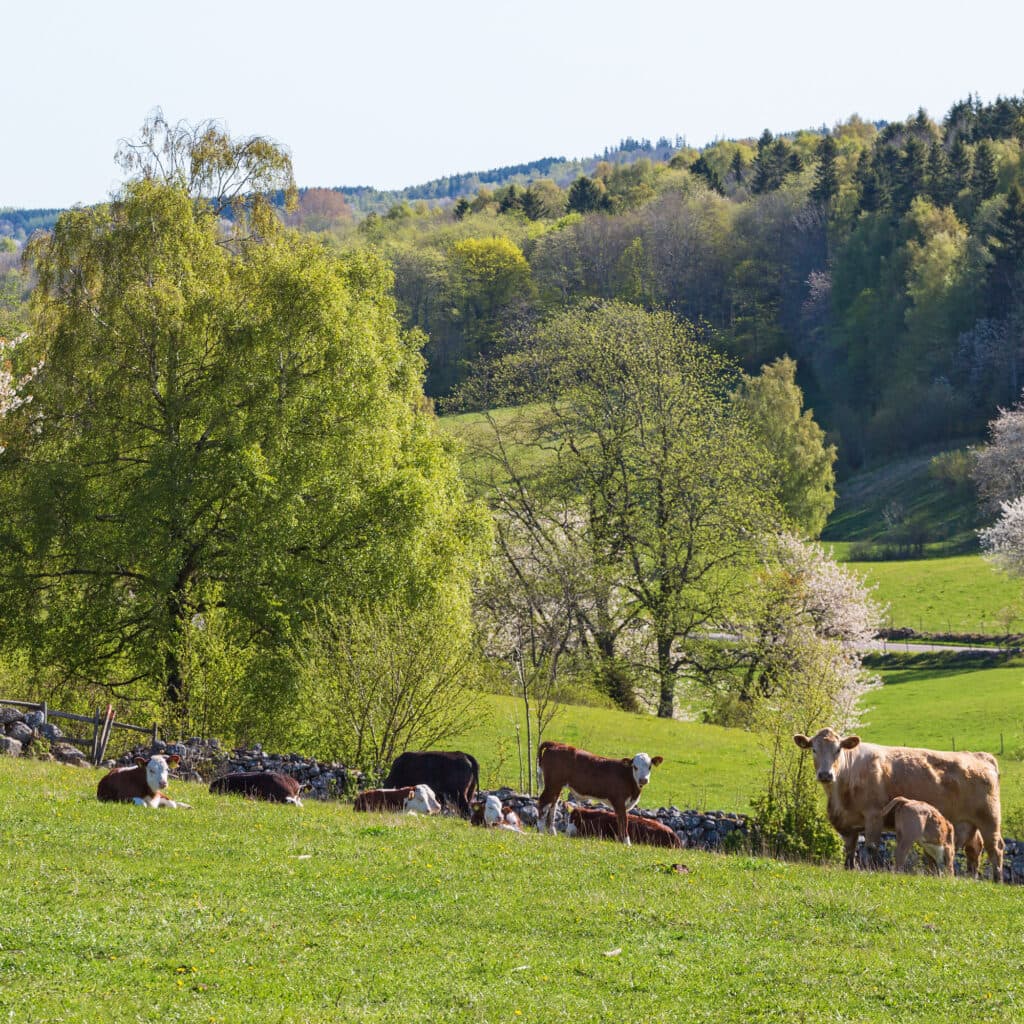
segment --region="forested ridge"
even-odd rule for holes
[[[713,345],[735,357],[748,373],[784,354],[796,359],[804,395],[838,447],[842,471],[928,444],[979,435],[998,407],[1013,402],[1021,390],[1024,305],[1019,287],[1024,259],[1024,98],[1001,97],[990,103],[968,96],[936,121],[923,110],[901,122],[876,125],[854,116],[832,127],[774,136],[767,128],[757,140],[718,140],[698,150],[676,140],[625,139],[589,161],[555,158],[445,178],[393,193],[369,189],[304,189],[291,223],[324,235],[339,247],[380,249],[395,268],[395,293],[405,325],[424,330],[428,394],[445,398],[506,340],[552,312],[588,298],[618,299],[669,312],[699,325]],[[5,211],[4,221],[33,228],[45,211]]]
[[[395,292],[404,321],[427,333],[428,393],[444,397],[470,374],[475,360],[488,357],[548,313],[587,298],[619,299],[666,311],[700,325],[707,339],[751,372],[785,354],[796,359],[807,400],[836,443],[845,470],[930,443],[980,435],[997,407],[1014,401],[1021,388],[1024,198],[1021,191],[1024,100],[967,98],[936,121],[922,110],[902,122],[875,126],[855,116],[827,131],[802,131],[778,138],[766,129],[757,141],[720,140],[700,150],[682,147],[666,160],[601,161],[564,188],[550,178],[486,189],[442,207],[403,202],[333,232],[340,245],[368,245],[384,251],[396,270]]]

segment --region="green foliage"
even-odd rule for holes
[[[366,252],[336,257],[317,242],[271,226],[250,202],[239,216],[249,227],[223,235],[214,205],[191,196],[178,173],[168,183],[146,172],[109,205],[70,211],[30,247],[39,283],[33,298],[31,346],[47,365],[34,384],[34,402],[16,413],[29,426],[1,457],[4,563],[0,599],[5,641],[30,649],[34,665],[78,686],[138,698],[168,700],[175,715],[187,715],[189,647],[197,618],[224,609],[223,645],[253,653],[246,682],[248,708],[269,717],[292,700],[287,651],[311,603],[398,599],[425,606],[463,591],[487,535],[482,512],[465,501],[454,464],[437,438],[422,400],[420,338],[400,331],[389,294],[392,275],[380,259]],[[208,182],[225,153],[217,137],[209,173],[190,164],[191,181]],[[218,683],[207,678],[194,685],[210,693]],[[207,159],[205,133],[195,159]]]
[[[806,752],[802,752],[793,765],[785,765],[791,777],[785,778],[773,773],[767,789],[751,801],[754,821],[757,829],[759,852],[788,860],[803,860],[821,863],[839,860],[843,847],[842,841],[828,820],[821,798],[820,786],[814,778],[813,763],[809,764]],[[780,737],[780,742],[791,742],[790,737]]]
[[[706,624],[729,605],[742,585],[743,571],[756,556],[752,539],[777,520],[778,513],[766,458],[728,395],[735,378],[732,366],[695,340],[693,329],[664,313],[653,314],[620,302],[570,310],[546,321],[525,347],[502,360],[468,397],[475,405],[510,404],[527,399],[542,401],[524,437],[504,436],[495,420],[494,452],[506,480],[515,472],[514,447],[554,452],[554,459],[536,466],[543,475],[535,487],[541,498],[578,509],[582,539],[597,570],[592,576],[610,587],[595,603],[618,635],[630,621],[642,620],[650,626],[651,670],[656,681],[659,715],[672,716],[677,677],[703,642]],[[614,641],[597,642],[606,656],[614,655]]]
[[[805,535],[813,538],[819,535],[835,504],[833,465],[837,455],[835,446],[825,443],[824,432],[814,419],[811,410],[803,410],[803,392],[796,383],[796,362],[784,357],[762,368],[759,378],[745,376],[736,397],[737,405],[749,418],[757,434],[773,461],[773,470],[779,485],[779,499],[794,525]]]
[[[298,685],[298,714],[288,736],[288,745],[379,775],[405,750],[437,747],[470,722],[480,668],[475,663],[465,616],[460,608],[427,607],[412,610],[394,601],[377,607],[362,605],[340,614],[329,607],[320,608],[307,624],[296,654]]]

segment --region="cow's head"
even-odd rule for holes
[[[156,793],[162,790],[167,786],[169,778],[169,768],[178,766],[179,758],[176,754],[166,758],[160,755],[154,755],[147,759],[140,757],[136,757],[136,764],[145,769],[147,784],[152,793]]]
[[[663,760],[662,756],[649,757],[646,753],[639,753],[631,759],[625,757],[622,763],[631,767],[634,779],[638,787],[643,787],[649,782],[651,770],[655,766],[661,764]]]
[[[502,822],[502,805],[500,799],[494,795],[488,795],[484,801],[483,810],[484,824],[489,827],[496,826]]]
[[[794,735],[794,741],[799,748],[812,750],[818,780],[824,784],[834,783],[836,776],[836,764],[840,756],[841,751],[855,748],[861,743],[860,738],[855,735],[842,738],[830,728],[824,728],[811,739],[802,734]]]
[[[412,792],[404,799],[403,810],[407,813],[435,814],[440,813],[441,807],[431,787],[424,784],[419,784],[414,787]]]

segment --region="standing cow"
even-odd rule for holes
[[[811,738],[801,734],[793,736],[798,747],[812,750],[817,777],[826,790],[828,819],[845,841],[846,867],[853,868],[858,835],[862,832],[871,861],[878,863],[878,848],[888,803],[899,796],[930,803],[954,825],[959,845],[971,840],[977,828],[993,867],[993,882],[1002,882],[1003,847],[998,766],[991,753],[939,752],[921,748],[895,747],[864,743],[856,735],[843,738],[827,727]]]
[[[626,845],[631,845],[627,825],[627,812],[637,804],[643,788],[648,782],[652,768],[662,763],[662,756],[650,757],[645,753],[638,753],[632,758],[613,759],[595,755],[566,744],[544,741],[538,749],[538,765],[543,778],[544,788],[538,800],[538,830],[543,832],[546,818],[548,832],[555,834],[554,817],[555,809],[563,788],[568,788],[579,799],[591,799],[609,804],[616,813],[618,837]]]
[[[439,801],[454,804],[463,817],[471,816],[471,802],[479,784],[479,771],[476,759],[462,751],[409,751],[400,755],[393,763],[389,773],[383,784],[385,788],[396,788],[421,784],[429,786]]]

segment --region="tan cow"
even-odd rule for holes
[[[883,819],[893,814],[897,845],[894,857],[894,866],[897,871],[902,871],[913,846],[917,842],[939,871],[953,877],[955,852],[954,843],[954,827],[934,806],[921,801],[896,796],[882,811]]]
[[[886,805],[895,797],[902,796],[931,804],[953,823],[961,842],[971,840],[974,828],[979,831],[993,869],[993,882],[1002,882],[1003,841],[1000,833],[1001,818],[998,763],[990,753],[939,752],[921,748],[895,747],[864,743],[856,735],[843,738],[827,727],[810,739],[799,733],[793,740],[800,748],[812,750],[817,777],[826,790],[828,819],[845,841],[846,867],[853,868],[858,835],[863,832],[869,855],[876,864]]]

